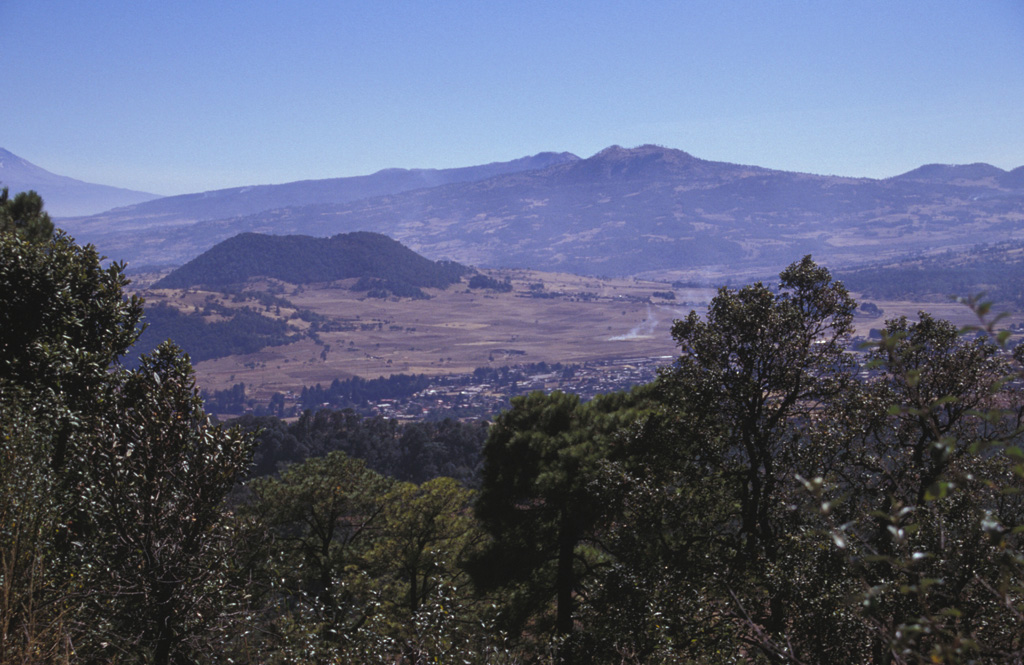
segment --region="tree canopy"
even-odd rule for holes
[[[15,233],[24,239],[33,242],[45,242],[55,230],[48,214],[43,209],[43,201],[39,194],[34,191],[23,192],[16,194],[12,199],[9,195],[9,189],[5,186],[0,192],[0,233]]]
[[[4,224],[0,231],[0,518],[0,596],[2,604],[0,663],[65,661],[181,663],[204,651],[214,635],[231,592],[223,552],[226,496],[251,463],[249,437],[211,425],[203,411],[188,359],[170,343],[157,348],[134,372],[123,369],[119,362],[137,337],[143,301],[124,292],[128,282],[119,263],[103,268],[94,247],[80,246],[62,232],[54,233],[35,193],[8,200],[4,190]]]
[[[123,265],[103,267],[96,250],[48,228],[39,198],[4,193],[0,250],[0,663],[189,663],[608,663],[1009,663],[1024,660],[1024,398],[1024,346],[1011,353],[987,306],[970,299],[980,323],[966,332],[929,315],[887,320],[869,349],[850,349],[854,299],[808,256],[782,271],[778,284],[719,289],[704,317],[693,312],[672,326],[680,356],[649,385],[583,402],[573,394],[537,392],[518,398],[491,425],[453,422],[404,424],[345,411],[307,411],[294,422],[248,417],[235,429],[209,422],[187,357],[172,343],[160,344],[131,368],[121,361],[138,336],[143,302],[127,294]],[[331,392],[371,393],[377,383],[337,381]]]

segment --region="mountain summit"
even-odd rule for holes
[[[636,148],[610,147],[584,159],[558,153],[537,167],[336,203],[269,206],[256,213],[165,225],[157,215],[140,213],[166,204],[161,200],[83,221],[75,235],[95,243],[107,255],[136,264],[180,264],[225,239],[245,231],[327,237],[358,230],[384,233],[427,257],[483,267],[513,267],[602,275],[655,275],[674,278],[775,274],[782,267],[808,254],[835,267],[872,260],[1001,240],[1020,229],[1024,212],[1024,193],[1015,183],[1024,171],[1005,172],[990,166],[930,167],[899,177],[882,180],[805,174],[701,159],[683,151],[645,144]],[[400,179],[423,180],[416,172],[399,171]]]

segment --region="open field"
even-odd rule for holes
[[[529,271],[489,271],[492,277],[511,280],[514,291],[507,293],[467,289],[464,283],[445,290],[427,289],[429,300],[367,298],[348,289],[349,280],[315,287],[280,284],[253,284],[251,289],[269,289],[301,310],[309,310],[325,318],[316,332],[288,345],[265,348],[260,352],[211,360],[196,365],[200,387],[218,391],[241,381],[257,396],[300,390],[303,386],[356,376],[371,378],[393,374],[464,374],[481,367],[543,362],[580,363],[618,358],[672,356],[676,348],[669,334],[672,320],[706,304],[714,289],[676,290],[676,301],[652,297],[653,292],[672,290],[667,284],[629,279],[607,280]],[[222,305],[239,307],[255,303],[235,303],[230,296],[191,289],[146,291],[147,302],[167,302],[188,313],[211,299]],[[308,330],[310,324],[294,318],[288,308],[260,307],[265,316],[286,319],[295,330]]]
[[[510,279],[514,289],[508,293],[469,289],[462,283],[445,290],[429,289],[430,300],[367,298],[348,289],[352,281],[301,287],[279,283],[254,283],[246,289],[270,292],[295,306],[260,305],[223,294],[198,290],[160,290],[144,292],[149,303],[166,302],[186,312],[200,310],[210,301],[229,307],[257,307],[264,316],[286,320],[293,331],[304,333],[298,341],[252,353],[204,361],[195,366],[200,387],[218,391],[242,382],[251,396],[266,401],[274,392],[297,393],[305,386],[353,377],[373,378],[395,374],[466,374],[478,367],[497,367],[527,363],[581,363],[629,358],[671,358],[677,351],[670,334],[672,321],[695,309],[703,315],[714,288],[674,289],[662,282],[627,279],[602,279],[518,270],[487,272],[497,280]],[[857,334],[866,337],[870,329],[880,327],[885,319],[902,315],[914,318],[921,309],[963,325],[975,322],[966,306],[951,302],[875,302],[884,311],[880,318],[857,317]],[[308,310],[322,317],[311,335],[310,323],[295,316],[298,310]],[[653,297],[653,293],[674,291],[675,300]],[[1019,323],[1024,319],[1016,314],[1005,323]]]

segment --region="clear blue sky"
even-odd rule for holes
[[[170,194],[234,186],[365,174],[387,167],[454,167],[510,159],[542,151],[570,151],[586,157],[609,145],[661,144],[709,159],[824,174],[888,177],[927,163],[987,162],[1006,169],[1024,165],[1024,4],[1021,0],[915,1],[802,0],[589,2],[515,1],[416,2],[383,0],[303,2],[0,0],[0,146],[56,173],[94,182]]]

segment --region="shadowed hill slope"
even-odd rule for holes
[[[457,281],[469,269],[452,262],[435,262],[425,258],[386,236],[368,232],[357,232],[326,238],[317,238],[306,236],[271,236],[252,233],[244,233],[222,242],[171,273],[155,284],[154,288],[184,288],[201,285],[212,288],[223,288],[259,277],[271,278],[295,284],[300,284],[366,277],[419,287],[443,288]]]

